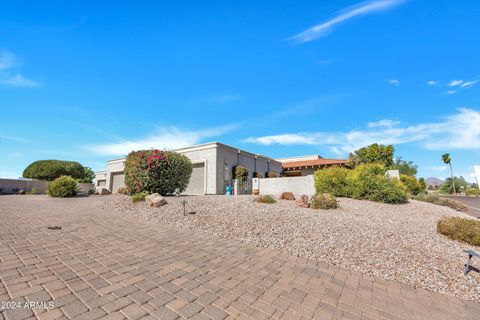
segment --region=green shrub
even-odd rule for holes
[[[40,193],[38,189],[39,188],[33,187],[32,188],[30,193],[34,195],[39,194]]]
[[[351,189],[350,185],[348,181],[348,176],[353,171],[343,167],[329,167],[331,168],[317,170],[315,173],[315,189],[316,193],[329,193],[335,196],[340,197],[351,197]]]
[[[431,194],[420,194],[412,197],[412,199],[419,201],[431,203],[435,204],[439,204],[440,200],[440,199],[437,195]]]
[[[69,176],[75,179],[83,179],[85,176],[85,169],[80,163],[72,161],[52,160],[40,160],[32,163],[25,169],[23,173],[23,177],[27,178],[43,180],[52,181],[61,176]]]
[[[444,217],[438,221],[437,226],[437,231],[442,234],[454,240],[462,241],[475,246],[480,246],[480,221],[471,219],[456,217]]]
[[[158,193],[162,195],[168,195],[173,194],[177,190],[182,193],[186,188],[190,179],[192,169],[192,165],[189,159],[184,155],[171,151],[146,150],[134,151],[127,156],[125,164],[125,183],[130,194],[138,193],[144,191],[151,193]]]
[[[424,192],[425,190],[419,180],[418,180],[413,176],[402,174],[400,176],[401,181],[405,186],[410,194],[413,195],[417,195]]]
[[[396,179],[391,179],[385,176],[385,167],[380,164],[364,164],[357,167],[349,179],[352,188],[351,195],[353,198],[388,203],[404,203],[408,201],[408,193],[406,187],[401,182]]]
[[[276,201],[272,196],[268,195],[260,195],[260,196],[256,198],[256,201],[260,203],[266,203],[271,204],[276,203]]]
[[[84,167],[84,171],[85,173],[83,177],[76,180],[80,183],[93,183],[93,181],[95,178],[95,173],[92,169],[88,167]]]
[[[68,197],[72,197],[76,195],[79,190],[76,180],[71,177],[67,176],[61,176],[48,184],[47,190],[47,194],[52,197],[62,197],[60,198]]]
[[[470,188],[465,191],[466,195],[471,196],[480,196],[480,189],[476,188]]]
[[[326,193],[318,193],[314,195],[313,195],[310,201],[310,207],[314,209],[334,209],[338,207],[337,201],[333,195]]]
[[[136,203],[141,201],[145,201],[145,197],[149,195],[149,193],[144,191],[145,192],[141,192],[133,194],[131,197],[133,203]]]
[[[19,190],[18,193],[20,195],[25,195],[25,191],[23,190]]]

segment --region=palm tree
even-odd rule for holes
[[[456,194],[455,184],[454,180],[452,167],[451,162],[451,158],[449,153],[446,153],[442,155],[442,161],[450,166],[451,175],[453,191],[453,194]]]

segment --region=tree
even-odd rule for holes
[[[78,179],[76,180],[80,183],[93,183],[93,179],[95,178],[95,174],[93,170],[92,169],[88,167],[84,167],[85,174],[83,178]]]
[[[399,173],[402,174],[406,175],[413,176],[417,174],[417,165],[414,164],[413,161],[408,161],[404,160],[400,157],[397,157],[393,163],[388,169],[395,170],[399,170]]]
[[[349,155],[349,161],[346,165],[353,168],[361,164],[372,163],[382,163],[385,167],[389,167],[393,165],[393,161],[394,147],[391,145],[387,145],[387,146],[375,143],[366,147],[361,148],[355,151]]]
[[[85,169],[80,163],[72,161],[52,160],[40,160],[32,163],[24,169],[23,176],[25,178],[37,179],[41,180],[52,181],[61,176],[69,176],[75,179],[81,179],[85,177]]]
[[[453,194],[456,194],[455,181],[453,174],[453,172],[451,162],[451,158],[449,153],[446,153],[442,155],[442,160],[444,163],[449,165],[451,174],[451,181],[453,190]]]
[[[463,177],[453,177],[453,179],[451,178],[447,178],[443,184],[439,187],[440,192],[446,193],[450,194],[456,192],[457,188],[459,190],[465,190],[468,188],[469,184]]]

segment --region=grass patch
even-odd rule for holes
[[[260,196],[256,198],[256,202],[263,203],[271,204],[276,203],[276,201],[272,196],[268,195],[260,195]]]
[[[462,241],[475,246],[480,246],[480,221],[469,219],[457,217],[444,217],[437,222],[437,232],[446,236],[450,238],[450,239]]]

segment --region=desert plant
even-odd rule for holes
[[[25,169],[23,173],[23,177],[28,178],[50,181],[52,181],[61,176],[69,176],[75,179],[83,179],[85,176],[85,169],[80,163],[72,161],[52,160],[40,160],[32,163]]]
[[[398,157],[392,162],[394,163],[387,168],[390,170],[399,170],[399,173],[402,174],[411,176],[415,176],[417,173],[417,165],[414,164],[413,161],[408,161],[404,160],[400,157]]]
[[[19,190],[18,193],[20,195],[25,195],[25,190]]]
[[[405,185],[411,195],[417,195],[424,192],[425,190],[420,182],[413,176],[402,174],[401,173],[400,178],[401,182]]]
[[[47,194],[52,197],[72,197],[76,195],[79,191],[77,181],[71,177],[67,176],[61,176],[48,184],[47,190]]]
[[[33,186],[30,193],[34,195],[38,194],[40,193],[38,188],[34,187]]]
[[[272,196],[268,195],[261,195],[256,198],[256,202],[263,203],[271,204],[276,203],[276,201]]]
[[[387,146],[375,143],[370,145],[366,147],[361,148],[355,151],[349,155],[349,160],[347,164],[348,166],[353,168],[359,165],[369,163],[380,163],[387,167],[393,165],[394,161],[393,162],[394,148],[392,145],[387,145]]]
[[[141,151],[133,151],[127,156],[125,164],[125,183],[130,194],[146,191],[150,193],[158,193],[162,195],[167,195],[174,194],[176,190],[183,192],[186,188],[190,179],[192,168],[192,164],[187,156],[171,151],[147,150]]]
[[[294,194],[291,192],[284,192],[280,195],[280,199],[285,200],[295,200]]]
[[[348,176],[352,170],[342,167],[329,167],[331,168],[317,170],[314,175],[315,175],[315,189],[317,193],[329,193],[335,196],[342,197],[351,197],[351,189],[348,180]]]
[[[121,187],[117,189],[117,193],[125,195],[130,195],[130,193],[127,187]]]
[[[472,245],[480,246],[480,221],[476,220],[458,217],[444,217],[437,222],[437,231],[442,234],[450,238],[450,239],[462,241]]]
[[[439,186],[439,191],[442,193],[450,194],[454,194],[454,190],[456,192],[460,190],[465,190],[469,187],[469,183],[462,176],[458,177],[454,176],[456,177],[450,178],[445,179],[444,183]]]
[[[150,195],[148,194],[150,193],[143,191],[145,192],[142,192],[136,193],[131,196],[132,202],[135,203],[142,201],[145,201],[146,196]]]
[[[311,197],[310,202],[310,207],[314,209],[334,209],[338,207],[338,205],[336,199],[333,195],[326,193],[317,193]]]

